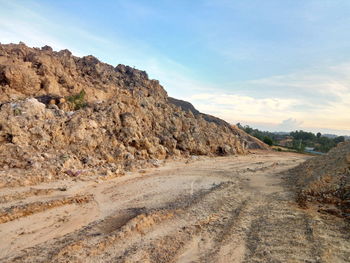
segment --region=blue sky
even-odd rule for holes
[[[239,122],[263,129],[282,131],[301,129],[325,133],[350,134],[350,1],[346,0],[201,0],[164,0],[82,1],[54,0],[38,1],[0,0],[0,43],[24,41],[29,46],[51,45],[55,50],[68,48],[77,56],[92,54],[101,60],[114,65],[122,63],[147,71],[150,77],[158,79],[171,96],[190,101],[201,111],[219,116],[232,123]]]

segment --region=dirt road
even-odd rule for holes
[[[172,161],[161,167],[127,175],[107,181],[84,181],[75,179],[30,187],[1,189],[0,204],[0,262],[6,262],[350,262],[350,232],[347,224],[342,220],[332,216],[318,213],[312,209],[302,210],[294,203],[294,196],[287,183],[288,170],[305,160],[305,156],[289,153],[260,152],[251,155],[213,158],[192,158],[185,163]]]

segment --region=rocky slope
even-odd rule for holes
[[[168,97],[168,101],[173,104],[180,107],[182,110],[191,112],[197,117],[201,117],[205,120],[209,122],[212,122],[220,126],[223,126],[230,130],[242,138],[246,145],[246,148],[251,149],[268,149],[268,146],[266,144],[252,136],[251,136],[245,132],[234,125],[232,125],[221,119],[211,115],[202,113],[197,110],[192,104],[186,101],[181,100],[170,97]]]
[[[116,176],[126,170],[149,165],[158,165],[159,161],[169,157],[195,155],[222,155],[243,153],[249,148],[265,148],[266,146],[235,128],[217,121],[208,120],[205,115],[197,114],[170,103],[166,92],[157,80],[150,80],[145,72],[122,65],[115,67],[101,62],[93,56],[75,57],[67,50],[56,52],[47,46],[40,48],[30,48],[21,43],[17,44],[0,45],[0,186],[33,184],[66,176],[74,177],[99,176],[106,178]]]
[[[303,163],[294,170],[294,176],[293,176],[298,193],[298,201],[301,206],[306,207],[315,204],[320,212],[327,212],[338,216],[350,218],[350,142],[346,142],[340,144],[326,155],[310,159]]]

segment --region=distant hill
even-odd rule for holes
[[[325,137],[333,139],[339,137],[339,135],[331,134],[322,134],[323,137]],[[350,136],[343,135],[343,136],[345,139],[346,140],[350,140]]]

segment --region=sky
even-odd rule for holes
[[[200,111],[220,117],[233,124],[238,123],[269,131],[283,131],[302,130],[350,136],[350,0],[176,0],[106,0],[102,1],[82,0],[0,0],[0,43],[17,43],[21,41],[29,46],[38,47],[49,45],[56,50],[69,49],[77,56],[93,55],[102,61],[113,65],[124,64],[146,71],[150,78],[158,79],[170,96],[189,101]]]

